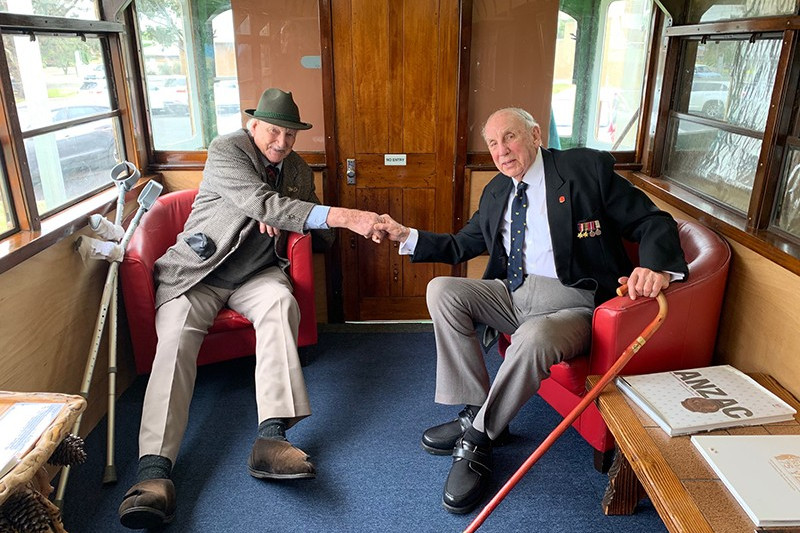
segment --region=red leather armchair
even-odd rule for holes
[[[163,195],[143,217],[127,247],[120,269],[121,286],[131,337],[137,373],[144,374],[150,372],[155,354],[157,339],[155,325],[155,289],[153,275],[154,263],[174,243],[190,212],[197,189],[177,191]],[[287,256],[291,263],[288,272],[294,287],[294,296],[299,305],[301,313],[298,341],[299,347],[317,343],[317,332],[311,240],[310,235],[293,233],[288,237]],[[218,315],[203,342],[198,357],[199,365],[255,354],[255,332],[250,322],[241,315],[227,308],[223,308]]]
[[[672,283],[665,292],[668,305],[667,317],[659,329],[622,370],[622,374],[630,375],[706,366],[711,365],[731,255],[729,244],[713,231],[696,222],[678,221],[679,235],[689,270],[687,282]],[[658,308],[655,299],[643,298],[632,301],[627,296],[614,298],[597,307],[593,316],[591,352],[587,354],[553,365],[550,377],[542,382],[539,394],[564,417],[572,410],[586,393],[585,384],[588,375],[603,375],[657,314]],[[572,425],[596,451],[594,464],[600,471],[608,466],[614,441],[596,406],[591,404]],[[509,337],[501,334],[498,345],[503,355],[509,344]],[[636,262],[636,245],[629,248],[632,259]]]

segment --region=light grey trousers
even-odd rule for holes
[[[310,406],[297,348],[297,340],[300,317],[299,307],[293,296],[291,283],[279,267],[270,267],[233,291],[199,284],[183,295],[167,302],[158,308],[156,315],[158,342],[154,363],[145,394],[139,438],[139,455],[162,455],[175,462],[186,427],[197,372],[196,363],[198,352],[205,336],[220,309],[226,305],[252,321],[256,332],[256,350],[255,383],[258,418],[254,425],[268,418],[287,418],[290,426],[310,413]]]
[[[437,362],[435,402],[450,405],[467,404],[481,406],[473,423],[476,429],[486,432],[490,438],[496,438],[519,410],[537,391],[542,380],[548,377],[551,365],[583,353],[590,345],[594,299],[591,291],[566,287],[557,279],[538,276],[528,276],[522,286],[510,294],[503,280],[480,280],[451,277],[437,277],[430,282],[427,289],[427,305],[433,321],[436,342]],[[490,384],[482,347],[476,331],[478,322],[511,335],[511,344],[493,382]]]

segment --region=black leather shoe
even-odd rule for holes
[[[442,503],[444,508],[451,513],[461,514],[471,512],[483,499],[491,480],[492,458],[492,451],[491,446],[480,446],[461,438],[457,442],[452,453],[453,463],[445,484]]]
[[[138,483],[131,487],[125,495],[118,511],[121,524],[129,529],[151,529],[167,524],[174,519],[176,507],[176,497],[174,483],[169,479],[149,479]]]
[[[446,423],[429,428],[423,433],[422,440],[422,448],[433,455],[451,455],[457,440],[461,438],[467,430],[471,427],[476,413],[472,411],[471,407],[468,406],[458,413],[458,418]],[[507,426],[496,439],[492,441],[492,446],[501,446],[509,441],[511,436]]]

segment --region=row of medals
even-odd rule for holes
[[[591,221],[589,222],[578,223],[578,227],[579,231],[577,235],[578,238],[592,237],[596,236],[601,235],[600,221]]]

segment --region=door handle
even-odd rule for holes
[[[356,159],[346,159],[346,167],[347,185],[356,185]]]

